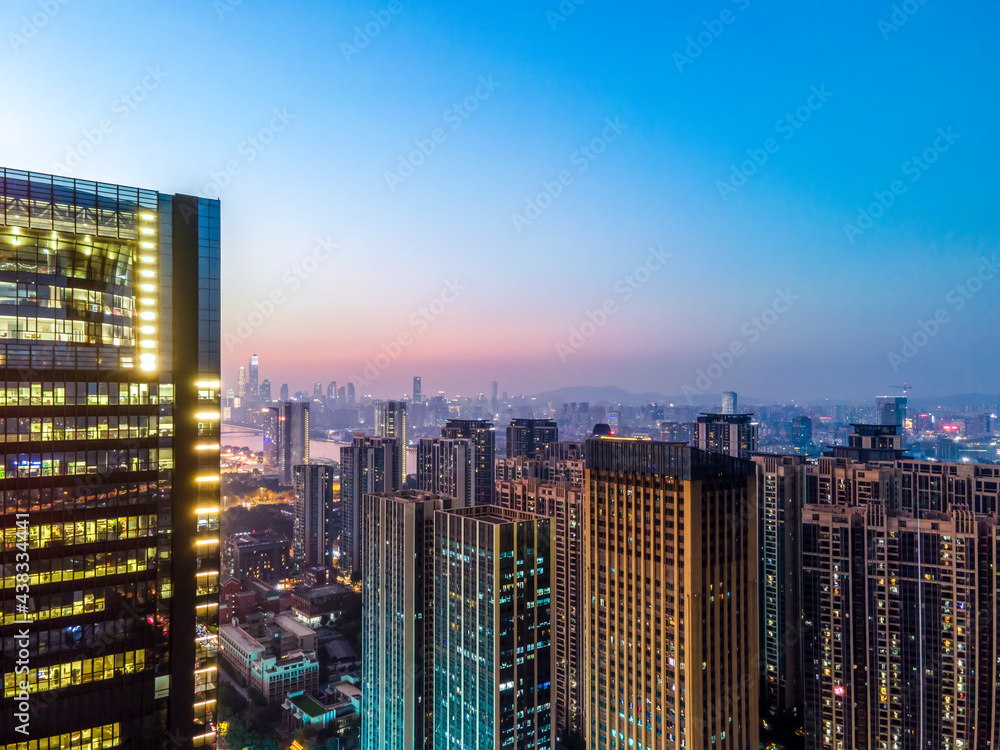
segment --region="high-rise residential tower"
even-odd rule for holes
[[[269,379],[265,379],[260,382],[259,401],[262,404],[269,404],[271,401],[271,382]]]
[[[418,442],[416,476],[418,489],[435,494],[455,498],[459,507],[474,505],[475,455],[475,447],[471,440],[460,438],[423,438]]]
[[[0,407],[7,436],[0,476],[4,546],[0,592],[4,693],[0,748],[215,747],[216,638],[208,629],[217,624],[219,585],[219,500],[220,348],[219,297],[220,210],[218,201],[0,168]],[[17,716],[20,703],[29,703],[28,716]]]
[[[802,511],[802,628],[806,746],[811,750],[846,748],[992,748],[1000,735],[1000,663],[997,659],[998,605],[997,541],[1000,533],[996,512],[1000,467],[913,460],[905,457],[863,465],[832,457],[819,460],[815,495]]]
[[[750,462],[677,444],[619,438],[592,438],[586,442],[586,483],[583,574],[584,684],[588,748],[602,750],[614,748],[759,750],[759,728],[757,634],[757,523],[751,509],[756,493],[755,466]]]
[[[374,405],[375,431],[375,436],[393,438],[400,442],[401,460],[398,467],[399,475],[397,483],[400,488],[407,474],[407,463],[406,459],[408,434],[407,415],[407,407],[404,401],[376,401]]]
[[[555,421],[548,419],[531,419],[515,418],[507,428],[507,443],[506,454],[508,458],[524,457],[529,458],[538,458],[548,445],[558,442],[558,427]]]
[[[757,466],[758,477],[756,503],[752,506],[758,520],[760,545],[758,564],[760,600],[760,666],[763,678],[762,689],[762,703],[766,713],[780,721],[793,721],[799,716],[803,705],[801,651],[801,556],[800,537],[802,510],[810,493],[810,469],[803,456],[783,456],[757,455],[752,459]]]
[[[317,565],[327,567],[332,566],[332,550],[335,533],[334,522],[334,492],[335,474],[333,466],[317,464],[294,466],[294,492],[293,561],[301,567]]]
[[[294,466],[309,463],[309,402],[288,402],[281,403],[279,408],[278,451],[279,482],[282,486],[289,487],[294,483]]]
[[[486,505],[493,504],[495,497],[495,431],[493,423],[487,420],[474,420],[450,419],[442,429],[442,436],[446,438],[462,438],[470,440],[475,448],[474,501],[476,505]]]
[[[356,577],[360,574],[363,557],[362,515],[363,509],[363,498],[366,494],[390,493],[401,489],[399,482],[400,445],[398,441],[391,438],[371,437],[356,433],[350,446],[341,447],[341,501],[340,556],[339,567],[341,574],[347,577]]]
[[[501,750],[505,748],[533,748],[549,750],[555,746],[552,716],[554,667],[552,642],[553,522],[548,518],[496,506],[480,506],[435,512],[434,661],[434,748]]]
[[[696,420],[696,444],[699,449],[738,458],[748,459],[752,453],[757,452],[758,442],[757,424],[753,420],[753,414],[702,414]]]
[[[546,480],[525,478],[498,482],[498,502],[501,506],[550,518],[553,524],[553,563],[554,569],[552,609],[553,640],[555,653],[553,716],[557,739],[562,741],[581,736],[584,729],[582,706],[583,689],[582,670],[582,644],[583,490],[582,482],[578,484],[563,480]]]
[[[451,509],[456,500],[422,492],[402,491],[389,493],[366,494],[363,499],[363,563],[362,590],[364,599],[362,633],[362,750],[434,750],[434,608],[435,560],[434,515],[437,510]]]

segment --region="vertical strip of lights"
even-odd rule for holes
[[[158,304],[157,241],[156,212],[142,210],[139,214],[139,245],[138,262],[133,269],[134,277],[133,284],[137,293],[139,326],[137,331],[140,369],[149,372],[155,372],[158,367],[158,327],[157,314]]]

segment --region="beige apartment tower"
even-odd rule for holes
[[[753,463],[680,444],[617,438],[594,438],[586,442],[584,550],[584,710],[587,720],[587,746],[593,750],[759,750],[757,579],[756,473]]]

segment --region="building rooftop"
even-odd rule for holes
[[[233,625],[222,625],[220,628],[220,635],[224,635],[226,639],[236,643],[246,651],[251,652],[257,650],[264,650],[265,647],[256,639],[251,636],[241,628]]]
[[[290,615],[286,614],[282,614],[275,617],[275,622],[281,629],[291,633],[299,638],[307,637],[311,635],[315,635],[315,631],[302,623]]]
[[[289,696],[288,700],[312,719],[318,719],[328,712],[326,708],[313,697],[305,693],[293,696]]]
[[[322,586],[309,588],[299,587],[292,591],[295,595],[308,600],[319,599],[330,596],[351,592],[354,591],[350,587],[339,583],[333,583]]]
[[[248,549],[256,546],[285,545],[289,543],[287,538],[283,535],[275,532],[266,532],[258,534],[238,535],[231,536],[229,540],[231,544],[241,549]]]

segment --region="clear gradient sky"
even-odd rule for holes
[[[629,390],[680,393],[684,385],[774,399],[869,398],[906,379],[920,396],[999,390],[998,358],[1000,272],[982,264],[1000,254],[1000,213],[996,208],[1000,139],[996,138],[1000,11],[994,3],[892,2],[779,3],[745,0],[671,4],[586,2],[362,2],[9,0],[0,6],[5,104],[0,110],[0,164],[10,167],[217,197],[223,201],[224,376],[228,386],[251,353],[261,355],[261,376],[303,390],[315,380],[347,382],[403,333],[404,345],[362,392],[397,397],[421,374],[425,393],[486,391],[492,378],[513,394],[575,385],[617,385]],[[859,213],[878,199],[891,204],[869,223]],[[266,318],[250,315],[274,294],[280,301]]]

